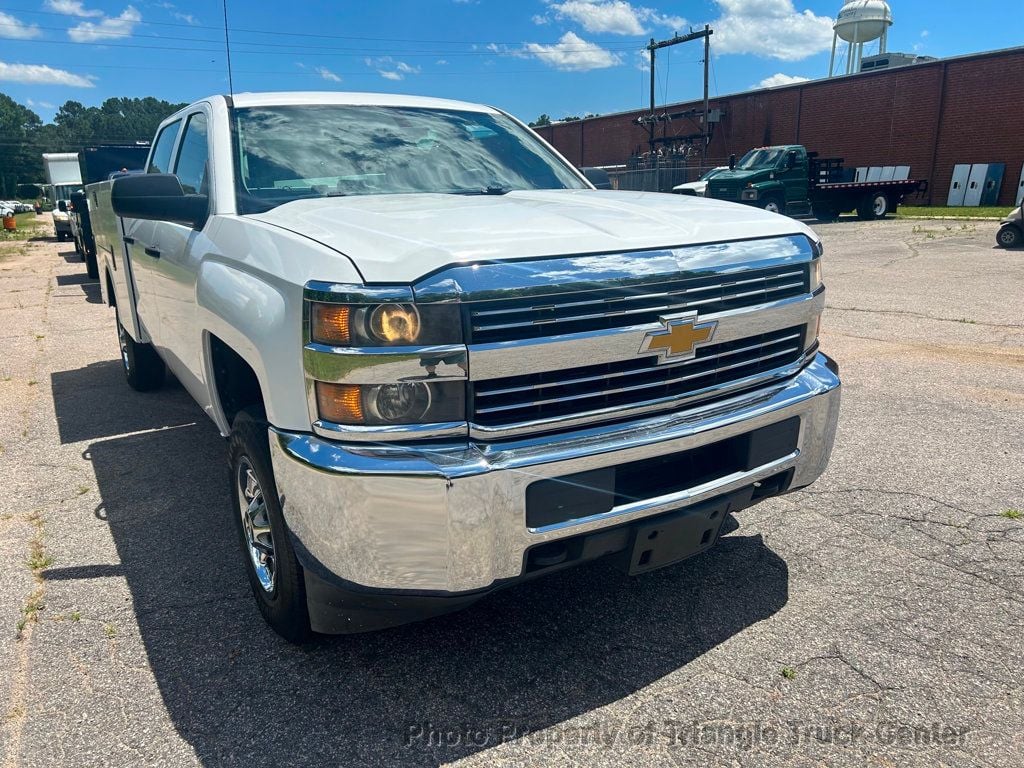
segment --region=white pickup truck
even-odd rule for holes
[[[270,625],[293,642],[310,634],[368,631],[450,611],[513,583],[605,556],[633,575],[680,561],[713,545],[727,514],[812,483],[828,464],[841,400],[837,365],[817,348],[823,302],[820,239],[802,223],[748,206],[662,194],[600,191],[522,123],[496,108],[453,101],[381,94],[273,93],[210,97],[165,119],[153,142],[146,173],[88,186],[104,299],[114,307],[126,379],[136,390],[158,389],[168,367],[227,438],[239,542],[257,603]]]

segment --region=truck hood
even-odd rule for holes
[[[427,194],[336,197],[293,201],[251,217],[315,240],[350,258],[367,283],[408,283],[448,265],[515,259],[649,249],[788,234],[811,234],[805,226],[791,219],[746,206],[688,196],[654,193],[583,190],[545,190],[474,196]]]
[[[715,176],[711,181],[712,184],[727,184],[733,187],[737,185],[743,186],[749,183],[769,180],[771,174],[774,169],[763,169],[725,171]]]

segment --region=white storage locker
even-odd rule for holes
[[[967,207],[976,207],[980,205],[982,194],[984,190],[984,185],[988,170],[989,164],[985,163],[976,163],[971,166],[970,174],[968,178],[963,205]]]
[[[1024,200],[1024,164],[1022,164],[1022,167],[1019,181],[1015,201],[1015,205],[1021,205]]]
[[[963,206],[966,192],[967,185],[971,170],[971,164],[955,164],[953,172],[947,200],[947,206]]]
[[[910,165],[901,165],[899,166],[895,166],[893,180],[908,180],[910,177]]]

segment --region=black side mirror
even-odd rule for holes
[[[586,178],[599,190],[612,190],[611,181],[608,172],[602,168],[592,167],[586,167],[581,169]]]
[[[68,211],[67,201],[63,200],[59,200],[57,204],[58,210],[65,213]]]
[[[786,166],[787,170],[794,168],[796,165],[797,152],[790,150],[787,155]]]
[[[207,195],[185,194],[177,177],[172,174],[141,174],[121,177],[113,180],[111,192],[111,203],[115,213],[119,216],[126,218],[165,221],[183,224],[197,229],[202,227],[208,217],[209,199]]]
[[[736,158],[735,154],[730,154],[728,164],[730,171],[734,170],[736,165]]]

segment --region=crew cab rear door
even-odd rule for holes
[[[132,266],[132,276],[135,284],[136,306],[139,322],[149,339],[159,347],[161,340],[161,303],[157,288],[159,265],[159,232],[165,223],[159,221],[123,218],[124,239]],[[147,173],[166,173],[170,171],[172,156],[179,137],[183,120],[177,120],[164,127],[156,138],[147,168]]]

